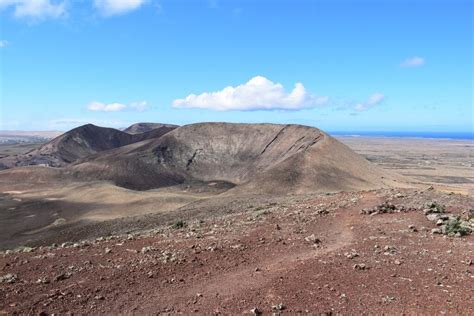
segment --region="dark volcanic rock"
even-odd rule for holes
[[[76,160],[98,152],[130,144],[133,140],[133,136],[115,129],[96,126],[91,124],[78,127],[59,136],[39,148],[19,157],[16,166],[37,165],[44,165],[58,167],[63,166]]]
[[[141,124],[154,124],[155,128],[146,131],[141,133],[133,133],[127,132],[131,134],[132,134],[133,138],[132,137],[133,142],[137,142],[141,141],[160,137],[173,130],[177,128],[179,126],[154,123],[138,123]]]
[[[162,136],[175,128],[175,126],[160,124],[154,124],[154,129],[149,128],[146,132],[133,134],[124,132],[111,128],[107,128],[96,126],[91,124],[87,124],[71,130],[55,138],[49,142],[34,150],[14,158],[8,157],[0,161],[0,170],[13,167],[36,165],[40,165],[54,167],[61,167],[81,159],[100,152],[116,148],[137,142]],[[136,132],[140,128],[131,128],[136,125],[129,127]]]
[[[131,134],[139,134],[149,132],[153,130],[165,128],[172,130],[178,127],[179,126],[171,124],[151,123],[144,122],[142,123],[138,123],[134,124],[123,130],[125,132]]]
[[[382,186],[390,179],[390,175],[376,167],[344,145],[318,129],[299,125],[202,123],[179,127],[161,137],[126,146],[88,157],[70,168],[73,173],[86,180],[110,180],[120,186],[141,190],[163,187],[193,181],[224,181],[238,186],[231,191],[242,192],[281,193],[315,191],[333,191],[359,189],[369,189]]]

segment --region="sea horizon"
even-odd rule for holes
[[[464,140],[474,140],[474,132],[422,132],[400,131],[358,131],[354,132],[348,131],[328,131],[328,133],[334,136],[345,137],[371,137],[404,138],[412,138],[435,139],[441,139]]]

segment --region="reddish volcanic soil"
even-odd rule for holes
[[[183,228],[167,227],[139,235],[114,237],[65,248],[38,247],[31,252],[5,254],[0,257],[0,277],[9,274],[17,275],[13,283],[0,283],[0,314],[101,314],[251,314],[254,308],[263,313],[302,314],[329,314],[333,313],[356,314],[431,314],[440,313],[474,315],[474,235],[457,238],[430,234],[435,224],[427,220],[422,211],[424,203],[436,200],[445,204],[449,213],[460,214],[474,205],[472,197],[428,191],[385,191],[316,195],[309,198],[290,197],[287,203],[269,204],[265,208],[249,209],[229,215],[221,215],[203,222],[191,221]],[[360,214],[361,208],[371,208],[390,199],[394,204],[418,208],[407,212],[367,215]]]

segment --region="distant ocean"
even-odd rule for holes
[[[397,137],[420,138],[450,139],[467,140],[474,140],[474,132],[344,132],[334,131],[328,133],[334,136],[362,137]]]

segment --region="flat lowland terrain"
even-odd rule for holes
[[[463,191],[474,195],[474,140],[433,139],[378,137],[336,137],[356,152],[362,155],[372,162],[386,169],[391,170],[415,180],[414,183],[430,183],[446,190]]]
[[[28,152],[41,146],[43,144],[40,142],[21,142],[19,143],[8,143],[0,144],[0,158],[2,158],[7,156],[18,155],[22,155],[27,153]]]

